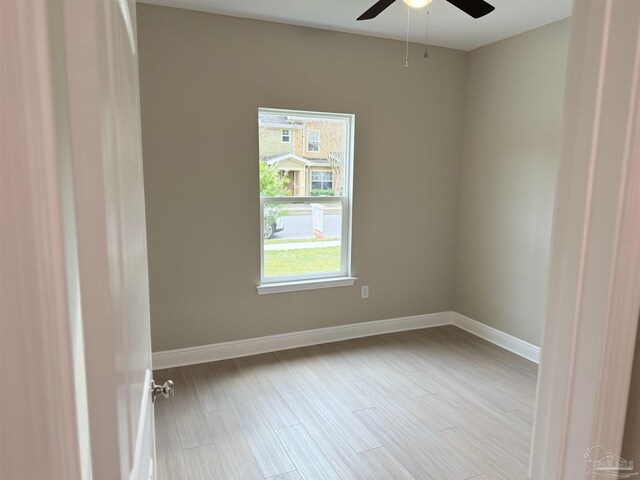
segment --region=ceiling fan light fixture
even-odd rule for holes
[[[404,3],[413,8],[420,8],[424,7],[428,5],[433,1],[431,0],[403,0]]]
[[[480,18],[493,11],[496,8],[484,0],[446,0],[446,1],[474,18]],[[396,2],[396,0],[377,0],[370,8],[357,18],[357,21],[370,20],[375,18],[386,9]],[[403,0],[404,3],[413,8],[421,8],[430,4],[432,0]]]

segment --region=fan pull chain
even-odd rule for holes
[[[404,67],[407,68],[409,67],[408,57],[409,49],[409,36],[410,14],[410,8],[407,4],[407,17],[406,38],[406,44],[405,59],[405,63]]]
[[[424,57],[426,60],[429,56],[428,52],[429,32],[429,10],[427,10],[426,15],[427,15],[426,28],[426,40],[425,42],[426,46],[425,50]]]

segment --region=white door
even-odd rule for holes
[[[69,124],[81,303],[83,317],[92,472],[94,478],[115,478],[148,479],[154,477],[155,452],[153,407],[151,389],[152,382],[148,275],[135,16],[135,2],[130,0],[81,2],[65,0],[62,5]]]
[[[130,0],[59,1],[31,0],[24,2],[0,2],[1,95],[0,126],[2,152],[0,166],[2,241],[0,349],[3,385],[10,385],[12,393],[0,399],[0,478],[43,478],[153,479],[155,454],[151,384],[150,320],[134,1]]]

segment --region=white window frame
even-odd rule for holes
[[[353,285],[356,279],[352,275],[351,255],[352,241],[352,207],[355,115],[351,114],[319,112],[296,111],[266,108],[259,108],[259,114],[285,114],[314,119],[336,119],[345,120],[345,162],[343,166],[343,195],[331,197],[295,197],[291,196],[277,197],[260,197],[260,283],[257,288],[259,294],[275,293],[322,288]],[[265,277],[264,272],[264,209],[266,204],[293,204],[296,203],[340,203],[342,207],[341,252],[341,263],[339,271],[313,274],[273,276]]]
[[[281,143],[291,143],[291,130],[289,129],[281,129]],[[286,135],[287,139],[286,142],[284,139]],[[285,132],[287,132],[286,134],[285,136]]]
[[[310,153],[319,153],[320,151],[320,130],[310,129],[307,131],[306,146],[306,151]],[[313,132],[317,133],[317,150],[313,150],[309,149],[310,139],[310,134]]]

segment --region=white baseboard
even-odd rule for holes
[[[533,362],[539,363],[540,348],[520,339],[455,312],[441,312],[428,314],[336,326],[247,339],[157,352],[153,352],[153,369],[169,368],[241,357],[345,340],[383,334],[452,324],[468,332]]]
[[[540,348],[523,340],[467,317],[456,312],[451,312],[453,325],[505,349],[537,364],[539,363],[540,352]]]
[[[153,352],[153,369],[161,369],[208,362],[259,354],[362,337],[452,324],[452,312],[440,312],[413,316],[351,324],[267,336],[249,339],[163,351]]]

